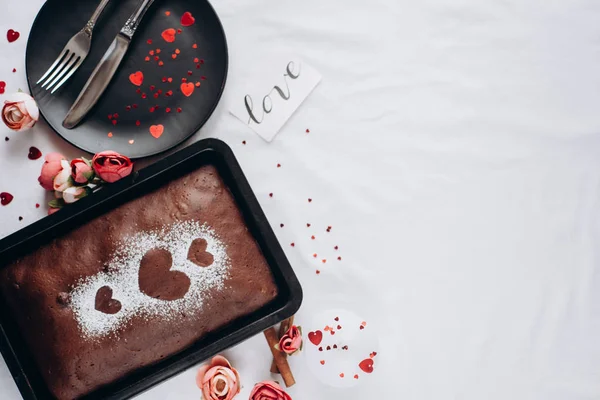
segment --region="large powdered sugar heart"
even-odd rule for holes
[[[189,289],[191,283],[189,277],[181,271],[171,271],[173,261],[170,251],[163,249],[152,249],[145,254],[141,260],[139,272],[139,285],[140,291],[149,296],[158,299],[170,301],[183,298]]]

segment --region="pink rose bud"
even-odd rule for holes
[[[292,325],[286,333],[281,337],[279,344],[279,349],[289,355],[291,355],[301,350],[303,341],[302,342],[301,328],[294,325]]]
[[[270,381],[265,381],[256,384],[253,389],[250,395],[249,400],[292,400],[291,396],[284,391],[277,383]]]
[[[64,156],[58,153],[50,153],[46,155],[44,165],[43,163],[41,173],[37,180],[43,188],[47,190],[53,190],[53,183],[54,179],[62,169],[61,160],[65,160]]]
[[[65,160],[61,160],[61,165],[62,169],[59,172],[54,179],[53,184],[53,189],[57,192],[62,192],[69,187],[73,186],[73,182],[71,176],[71,171],[70,164]]]
[[[105,182],[112,183],[117,181],[127,176],[132,172],[133,164],[129,158],[113,151],[105,151],[95,155],[92,160],[92,166],[97,175]]]
[[[60,210],[60,208],[56,208],[50,207],[48,210],[48,215],[51,215]]]
[[[78,183],[87,183],[93,179],[94,173],[92,168],[85,159],[81,158],[73,159],[70,164],[71,168],[71,175],[74,181]]]
[[[88,187],[82,186],[72,186],[65,189],[62,193],[62,197],[65,203],[69,204],[73,203],[82,198],[88,195],[92,191]]]
[[[22,131],[33,127],[39,118],[39,110],[35,101],[30,95],[22,92],[17,92],[6,97],[2,111],[2,119],[5,125],[10,129],[16,131]]]
[[[218,399],[219,400],[231,400],[239,393],[241,388],[239,375],[235,368],[233,368],[227,359],[221,356],[215,356],[210,363],[201,367],[198,371],[196,379],[196,383],[202,391],[203,399],[208,400]]]

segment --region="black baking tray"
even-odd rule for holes
[[[279,290],[278,296],[270,303],[256,312],[241,318],[204,337],[185,350],[155,364],[138,370],[117,381],[86,395],[81,399],[127,399],[177,374],[295,314],[302,302],[302,289],[272,229],[231,150],[224,142],[214,139],[205,139],[181,150],[63,209],[5,238],[0,241],[0,268],[45,243],[126,202],[156,189],[168,182],[207,164],[214,165],[231,192],[242,213],[248,228],[257,242],[270,267]],[[0,294],[0,350],[22,395],[25,400],[53,399],[40,373],[9,309],[4,298]]]

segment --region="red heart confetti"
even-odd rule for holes
[[[308,337],[310,341],[313,345],[317,346],[321,343],[323,336],[322,332],[319,330],[316,331],[308,333]]]
[[[150,126],[149,130],[151,135],[155,138],[158,138],[163,134],[164,130],[164,126],[161,124],[157,124],[159,125],[154,125]]]
[[[198,46],[195,42],[192,46],[192,48],[197,49],[198,47]]]
[[[6,83],[4,81],[0,81],[0,94],[3,94],[5,91]]]
[[[366,373],[372,373],[373,371],[373,367],[374,363],[373,359],[369,358],[364,360],[359,363],[359,368]]]
[[[306,129],[306,133],[310,133],[310,130],[308,129]]]
[[[167,42],[171,43],[175,41],[175,38],[176,30],[172,28],[168,28],[161,33],[162,38]]]
[[[165,11],[165,15],[168,16],[170,16],[171,12],[169,11]]]
[[[148,39],[147,42],[150,46],[152,43],[152,39]]]
[[[181,25],[185,27],[187,27],[193,25],[195,21],[195,19],[190,12],[186,12],[182,15],[181,20]]]
[[[194,91],[195,88],[193,83],[189,82],[185,83],[182,83],[180,87],[183,94],[187,97],[191,96],[191,95]]]
[[[177,34],[181,34],[182,33],[182,29],[177,29]]]
[[[336,316],[334,319],[336,322],[339,321],[339,317]]]
[[[359,379],[359,378],[358,374],[355,374],[354,377],[354,379]]]
[[[140,71],[136,71],[136,72],[129,75],[129,79],[131,83],[137,86],[141,86],[141,85],[143,82],[144,76],[142,72]]]
[[[343,260],[342,259],[341,256],[338,256],[337,259],[339,261]]]
[[[373,352],[371,353],[370,353],[369,357],[372,358],[374,358],[377,354],[377,352]]]
[[[321,360],[320,363],[322,365],[326,364],[325,363],[325,360]]]
[[[31,160],[35,160],[39,159],[42,155],[42,153],[38,148],[34,147],[30,147],[29,149],[28,158]]]
[[[20,36],[20,33],[11,29],[10,28],[7,32],[7,39],[9,43],[16,41]]]
[[[339,377],[340,375],[340,378],[344,378],[345,374],[344,376],[344,373],[340,373]]]
[[[0,194],[0,204],[4,206],[8,205],[12,200],[13,200],[14,196],[7,192],[3,192],[1,193]]]
[[[141,124],[142,123],[138,120],[136,120],[135,124],[137,125],[135,126],[140,126]]]

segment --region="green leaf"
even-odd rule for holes
[[[88,182],[93,180],[95,174],[93,170],[86,172],[83,173],[83,175],[88,181]]]
[[[20,87],[17,92],[23,93],[23,91]]]
[[[58,199],[54,199],[47,204],[52,208],[61,208],[66,205],[65,204],[64,200],[62,198]]]

